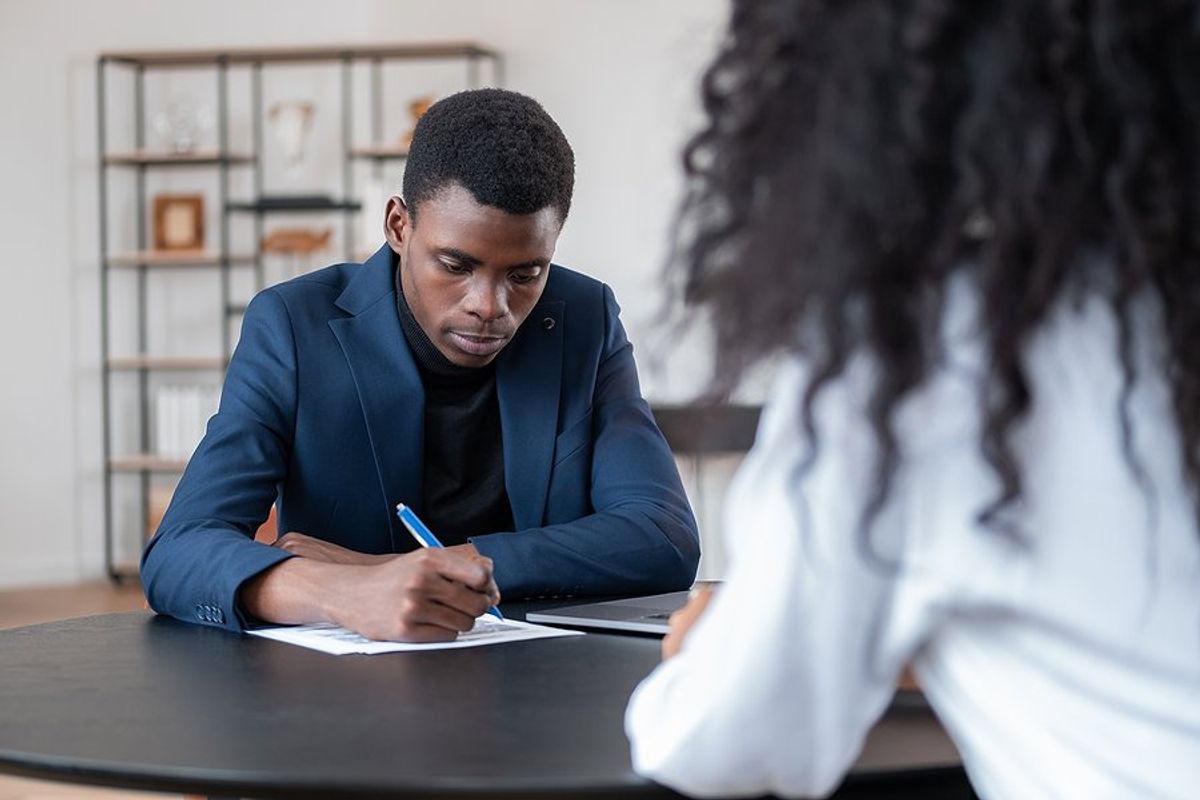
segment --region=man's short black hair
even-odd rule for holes
[[[419,204],[433,197],[449,183],[456,182],[467,188],[478,202],[514,214],[530,214],[553,206],[565,222],[570,206],[574,179],[574,153],[558,125],[535,99],[512,91],[489,88],[459,92],[432,104],[415,127],[403,179],[403,196],[414,221]]]

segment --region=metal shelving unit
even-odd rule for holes
[[[354,198],[353,163],[367,158],[378,176],[385,161],[403,160],[408,152],[383,140],[384,62],[441,60],[462,61],[466,66],[465,87],[479,87],[485,62],[493,85],[503,85],[503,60],[496,51],[472,42],[459,42],[174,51],[133,51],[102,53],[96,61],[101,329],[101,371],[105,555],[107,571],[114,581],[136,576],[136,563],[121,562],[115,551],[115,474],[126,473],[138,476],[139,531],[146,531],[152,474],[179,474],[187,462],[158,456],[152,452],[150,408],[151,373],[162,372],[223,372],[234,345],[232,327],[247,304],[232,294],[234,268],[251,268],[255,289],[264,286],[262,247],[264,216],[275,213],[334,213],[342,216],[344,257],[353,257],[355,213],[362,207]],[[341,154],[340,199],[331,203],[281,207],[263,201],[263,70],[276,64],[326,64],[340,72]],[[178,270],[215,270],[219,277],[219,296],[213,299],[221,317],[221,352],[207,357],[179,357],[149,352],[148,294],[151,275],[169,275]],[[216,170],[219,224],[214,248],[188,251],[156,251],[149,248],[146,193],[148,173],[168,169]],[[146,77],[150,71],[194,69],[212,71],[216,100],[217,147],[180,154],[157,151],[147,148]],[[113,296],[112,274],[119,269],[137,274],[133,300],[119,307],[136,318],[136,353],[113,354],[110,339]],[[122,209],[134,208],[136,249],[132,252],[112,252],[109,245],[112,199],[110,173],[115,170],[134,171],[134,197],[121,197]],[[136,375],[137,452],[114,452],[113,377],[119,373]],[[232,69],[249,71],[252,152],[240,152],[230,148],[229,76]],[[367,96],[370,115],[369,143],[354,142],[355,64],[369,64]],[[134,140],[130,149],[109,150],[108,117],[118,111],[132,115]],[[254,247],[249,251],[233,252],[231,238],[231,216],[244,213],[253,217]],[[132,108],[111,109],[107,87],[119,69],[133,79]],[[252,197],[230,197],[230,176],[234,169],[252,169]]]

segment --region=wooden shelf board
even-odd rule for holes
[[[498,57],[496,51],[471,41],[445,41],[438,42],[355,45],[335,44],[265,48],[236,48],[181,50],[113,51],[100,53],[99,60],[146,66],[198,66],[222,63],[233,64],[327,61],[338,61],[348,59],[424,59],[474,57]]]
[[[162,151],[137,150],[133,151],[107,153],[103,162],[110,165],[134,165],[179,166],[216,164],[224,162],[234,164],[254,162],[254,156],[247,153],[222,153],[216,150],[198,150],[187,153],[174,153]]]
[[[362,204],[357,201],[335,201],[324,203],[302,204],[279,204],[268,201],[240,201],[230,201],[226,205],[226,211],[261,214],[304,214],[334,212],[351,212],[361,210]]]
[[[201,249],[171,251],[167,250],[151,250],[117,254],[111,257],[108,262],[111,267],[196,267],[219,266],[221,262],[221,255],[218,251]],[[239,253],[228,256],[230,264],[253,264],[257,258],[252,253]]]
[[[115,471],[124,472],[182,472],[186,466],[186,460],[164,458],[153,454],[134,454],[123,456],[114,457],[109,460],[110,468]]]
[[[351,148],[349,154],[351,158],[380,159],[407,159],[409,151],[407,147],[388,143],[381,143]]]
[[[108,367],[113,370],[136,370],[140,369],[155,370],[222,370],[225,365],[224,359],[217,357],[191,356],[158,356],[146,354],[120,357],[113,357],[108,360]]]

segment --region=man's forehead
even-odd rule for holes
[[[561,227],[556,209],[549,207],[533,214],[515,215],[496,208],[480,204],[471,197],[448,193],[421,204],[418,223],[414,224],[416,235],[431,249],[446,251],[459,256],[466,255],[479,262],[501,258],[512,263],[547,262],[554,250]]]

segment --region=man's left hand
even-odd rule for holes
[[[298,556],[331,563],[366,566],[378,564],[395,556],[391,554],[376,555],[358,552],[315,537],[310,536],[292,530],[279,538],[271,545]]]

